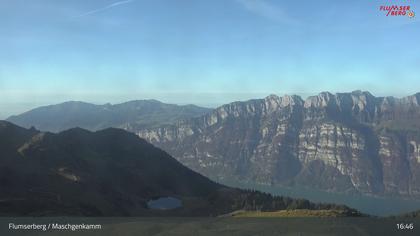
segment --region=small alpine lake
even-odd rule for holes
[[[176,198],[172,197],[161,197],[157,199],[150,200],[147,204],[150,209],[167,210],[175,209],[181,207],[182,207],[182,201]]]

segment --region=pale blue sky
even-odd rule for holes
[[[419,15],[413,19],[406,17],[388,17],[378,9],[381,4],[410,5],[415,12],[420,11],[419,1],[326,1],[222,0],[7,0],[0,0],[0,118],[22,111],[36,105],[56,103],[68,100],[82,100],[95,103],[118,102],[134,99],[155,98],[166,102],[181,103],[192,103],[212,106],[231,101],[262,97],[269,94],[316,94],[322,91],[343,92],[359,89],[371,91],[375,95],[391,95],[402,96],[420,92],[420,28]]]

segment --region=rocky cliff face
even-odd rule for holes
[[[207,176],[221,180],[231,180],[263,184],[295,185],[316,187],[324,190],[340,192],[358,192],[376,195],[391,195],[416,197],[420,195],[420,93],[415,95],[399,99],[391,97],[375,97],[368,92],[354,91],[355,92],[333,94],[326,92],[303,100],[298,96],[286,96],[280,97],[272,95],[262,99],[231,103],[220,107],[203,116],[154,129],[140,130],[137,134],[167,151],[185,165]]]

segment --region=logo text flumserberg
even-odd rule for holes
[[[8,225],[9,230],[37,230],[46,231],[47,229],[47,225],[43,224],[21,224],[9,223],[9,227]]]
[[[73,231],[82,230],[100,230],[102,229],[102,225],[88,224],[62,224],[55,223],[51,224],[51,229],[54,230],[69,230]]]

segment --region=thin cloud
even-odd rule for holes
[[[263,17],[280,23],[287,24],[296,24],[299,22],[298,21],[289,16],[283,9],[264,0],[235,0],[240,4],[247,10],[253,13]]]
[[[126,0],[122,1],[119,1],[111,4],[104,7],[92,10],[79,15],[74,17],[74,18],[78,18],[87,16],[101,12],[109,9],[115,7],[126,4],[133,2],[135,0]]]

